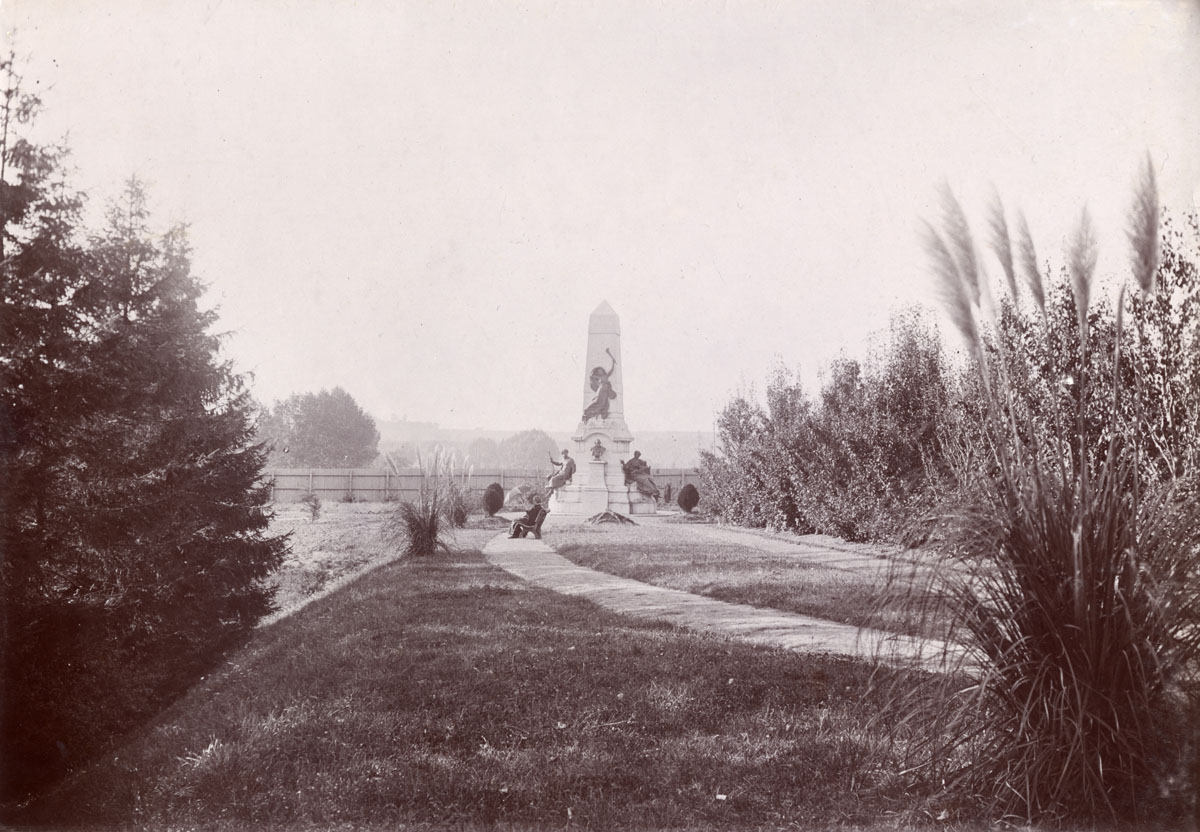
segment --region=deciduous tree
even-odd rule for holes
[[[500,464],[506,468],[535,469],[548,467],[550,457],[558,459],[560,451],[552,438],[542,430],[526,430],[502,440],[499,444]]]
[[[378,455],[379,434],[374,421],[343,388],[336,387],[316,393],[295,394],[271,408],[264,416],[260,425],[260,434],[272,447],[270,464],[281,467],[353,468],[370,464]]]

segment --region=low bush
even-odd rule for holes
[[[501,510],[504,504],[505,496],[503,486],[497,482],[493,482],[486,487],[483,496],[483,504],[488,516],[494,516],[497,512]]]
[[[305,506],[309,512],[310,522],[316,522],[319,518],[322,507],[321,501],[318,495],[311,491],[305,491],[298,501]]]
[[[450,551],[449,545],[443,536],[441,511],[431,502],[419,501],[404,501],[399,504],[389,528],[392,541],[401,544],[405,555],[411,557],[429,556],[437,553]]]
[[[455,528],[465,527],[473,503],[478,505],[478,496],[472,492],[470,485],[472,470],[467,467],[457,471],[455,456],[438,450],[434,457],[440,466],[436,472],[436,477],[440,480],[444,494],[443,512],[445,520]]]
[[[700,496],[698,490],[693,483],[686,483],[680,490],[677,499],[677,503],[682,510],[690,514],[700,501]]]

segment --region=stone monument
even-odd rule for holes
[[[624,515],[654,514],[658,507],[653,499],[638,492],[635,486],[626,484],[621,462],[628,459],[633,438],[624,419],[623,367],[620,346],[620,328],[618,316],[607,302],[602,302],[590,315],[584,378],[581,419],[571,440],[574,445],[572,452],[578,468],[570,483],[556,490],[550,501],[548,522],[556,518],[586,518],[608,510]]]

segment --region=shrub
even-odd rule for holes
[[[745,396],[737,396],[718,415],[717,430],[721,453],[701,452],[701,477],[711,497],[714,510],[727,521],[749,526],[771,526],[773,518],[772,502],[767,485],[766,458],[767,438],[766,416],[760,407]]]
[[[698,491],[694,484],[687,483],[680,489],[677,500],[678,505],[686,512],[689,513],[697,506],[700,500],[700,496]]]
[[[714,512],[734,523],[807,533],[816,531],[852,539],[896,539],[906,535],[911,518],[923,516],[953,474],[946,463],[940,441],[950,400],[951,382],[936,329],[921,310],[913,308],[894,314],[889,330],[863,361],[841,358],[827,366],[819,396],[813,398],[783,367],[776,371],[767,389],[765,409],[745,396],[734,398],[717,419],[721,453],[703,453],[701,471]]]
[[[483,495],[483,503],[488,516],[493,516],[503,507],[505,499],[504,489],[500,483],[494,482],[487,486]]]
[[[1194,483],[1149,484],[1144,474],[1146,418],[1137,396],[1141,368],[1126,364],[1126,350],[1138,340],[1123,328],[1126,289],[1122,286],[1113,321],[1097,321],[1090,297],[1097,253],[1086,213],[1068,252],[1076,375],[1041,402],[1022,395],[1022,363],[981,313],[979,271],[967,223],[956,201],[947,192],[945,235],[929,227],[927,242],[953,321],[969,347],[982,394],[987,468],[973,480],[965,498],[946,512],[946,565],[929,572],[935,593],[922,586],[913,612],[945,621],[945,636],[963,647],[945,655],[951,674],[929,677],[928,684],[901,702],[913,768],[946,801],[964,804],[978,798],[989,811],[1039,820],[1104,818],[1144,820],[1153,808],[1169,814],[1185,810],[1188,799],[1187,761],[1195,717],[1200,616],[1196,579],[1200,566],[1200,508]],[[1153,292],[1158,214],[1152,168],[1148,163],[1139,190],[1131,231],[1136,286],[1146,300]],[[1024,221],[1018,256],[1044,321],[1043,336],[1057,338]],[[995,206],[991,219],[994,248],[1014,287],[1012,252],[1002,208]]]
[[[321,500],[315,492],[309,491],[305,491],[300,498],[298,502],[307,507],[310,514],[310,522],[316,522],[319,518],[321,512],[322,506]]]

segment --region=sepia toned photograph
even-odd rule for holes
[[[1198,832],[1200,816],[1200,0],[0,0],[0,828],[97,832],[583,832]]]

